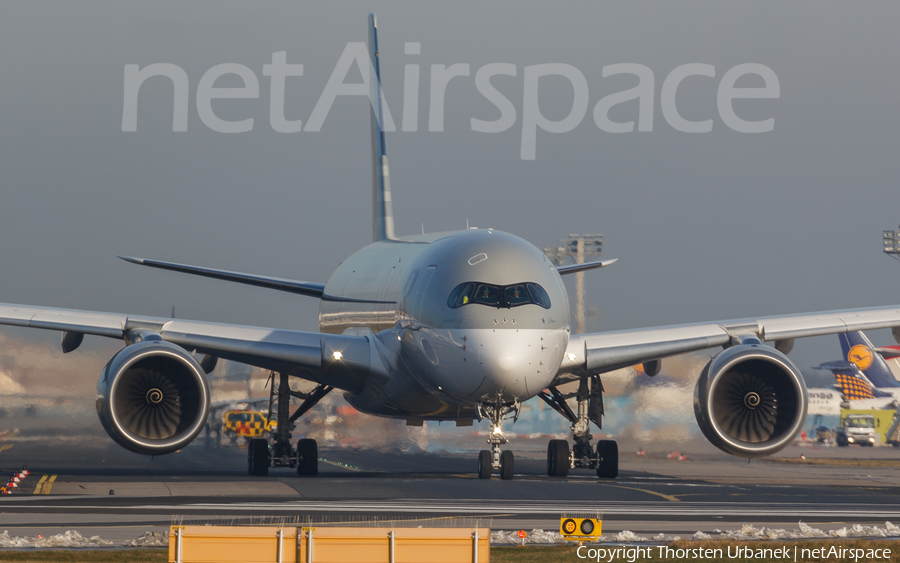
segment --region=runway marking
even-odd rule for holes
[[[46,474],[41,477],[34,490],[34,494],[40,494],[42,487],[44,483],[47,480],[48,476]]]
[[[51,491],[53,482],[57,479],[57,475],[51,475],[43,486],[43,490],[41,494],[49,495]]]
[[[84,504],[60,506],[55,504],[45,506],[39,503],[4,503],[5,512],[16,507],[32,511],[38,508],[63,509],[67,511],[114,511],[119,514],[148,510],[185,512],[192,511],[264,512],[269,514],[282,512],[295,513],[299,511],[329,513],[349,513],[354,514],[380,512],[496,517],[514,515],[551,514],[582,509],[599,510],[608,517],[641,515],[668,518],[676,516],[704,517],[723,516],[743,518],[753,517],[802,519],[815,521],[833,519],[837,512],[848,521],[855,518],[892,520],[900,517],[900,504],[814,503],[797,503],[777,504],[756,502],[752,503],[682,501],[677,503],[660,503],[656,501],[514,501],[497,499],[493,505],[484,499],[420,499],[416,501],[338,501],[334,500],[275,502],[162,504],[131,505],[127,507],[111,507],[100,504]]]
[[[640,488],[623,486],[619,485],[609,485],[612,487],[616,488],[633,490],[661,497],[672,502],[681,502],[677,497],[672,495],[668,495],[661,493],[645,489]]]

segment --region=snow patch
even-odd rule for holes
[[[759,527],[745,523],[737,530],[723,531],[715,528],[710,534],[699,530],[689,538],[695,540],[787,540],[870,537],[874,538],[895,537],[900,536],[900,527],[888,521],[883,528],[876,526],[855,525],[826,532],[800,521],[797,529],[793,530]],[[651,537],[641,536],[629,530],[624,530],[613,536],[601,536],[597,541],[601,543],[612,541],[619,543],[657,542],[682,540],[680,536],[660,533]],[[525,544],[542,544],[565,543],[563,537],[557,532],[546,532],[542,530],[532,530],[525,539]],[[522,544],[522,539],[517,536],[517,532],[495,531],[491,534],[491,544]]]
[[[105,547],[115,545],[112,541],[102,539],[98,536],[94,536],[87,538],[75,530],[69,530],[61,534],[58,534],[44,538],[40,536],[34,537],[26,537],[12,536],[5,530],[0,536],[0,547],[23,548],[58,548],[81,547]]]
[[[165,547],[169,546],[168,533],[159,533],[151,531],[147,531],[136,539],[124,542],[122,545],[126,547]]]

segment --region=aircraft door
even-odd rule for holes
[[[428,266],[418,281],[412,300],[412,306],[409,312],[410,316],[414,319],[421,319],[422,306],[423,300],[429,283],[437,266]]]

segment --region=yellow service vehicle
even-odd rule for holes
[[[268,438],[275,429],[277,425],[275,421],[270,421],[261,413],[257,411],[243,410],[233,410],[225,413],[223,420],[223,432],[225,436],[230,439],[232,443],[236,442],[238,438],[242,437],[247,439],[256,438]]]

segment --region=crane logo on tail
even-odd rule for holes
[[[855,364],[859,369],[863,371],[867,369],[872,365],[873,359],[873,352],[867,346],[860,344],[853,346],[849,351],[847,357],[848,361]]]

